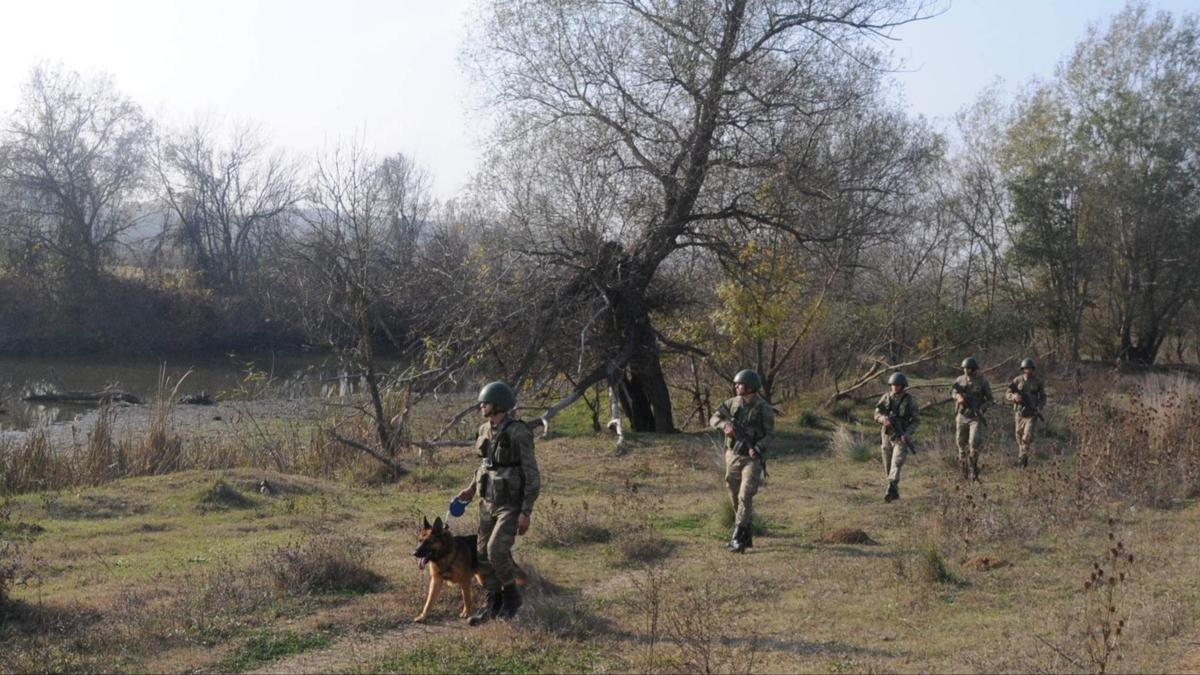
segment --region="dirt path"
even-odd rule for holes
[[[461,622],[447,622],[426,624],[408,624],[381,634],[354,634],[341,639],[324,649],[301,653],[272,663],[252,672],[265,674],[304,673],[328,673],[360,671],[382,657],[416,647],[421,642],[435,636],[454,635],[466,631],[467,625]]]

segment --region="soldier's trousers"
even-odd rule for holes
[[[979,452],[986,438],[986,426],[977,419],[967,418],[960,414],[956,418],[956,438],[959,460],[969,459],[977,461]]]
[[[889,481],[899,481],[901,468],[907,459],[908,447],[900,438],[892,439],[885,429],[881,435],[881,451],[885,473]]]
[[[726,470],[725,479],[733,507],[735,511],[735,526],[748,526],[752,523],[753,511],[753,498],[759,488],[762,478],[762,466],[760,462],[746,455],[739,455],[730,450],[726,450]]]
[[[502,587],[514,583],[516,579],[517,568],[511,553],[517,536],[518,518],[521,510],[515,506],[496,506],[485,500],[481,500],[478,539],[478,552],[480,561],[490,563],[491,573],[487,578],[487,584],[490,590],[497,591]]]
[[[1015,436],[1018,446],[1019,454],[1019,458],[1028,457],[1036,428],[1037,421],[1037,417],[1023,417],[1019,412],[1014,415]]]

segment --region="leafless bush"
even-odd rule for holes
[[[1108,550],[1105,556],[1106,564],[1094,563],[1084,586],[1086,597],[1086,655],[1095,672],[1104,673],[1120,658],[1127,617],[1123,603],[1127,585],[1129,581],[1129,571],[1134,562],[1134,556],[1115,535],[1112,529],[1116,522],[1109,519]]]
[[[1076,455],[1078,478],[1106,496],[1119,498],[1154,507],[1166,507],[1178,500],[1200,495],[1200,418],[1194,412],[1200,408],[1200,383],[1181,375],[1170,376],[1150,375],[1134,379],[1125,396],[1117,396],[1107,387],[1086,392],[1080,403],[1080,411],[1073,421],[1073,431],[1078,443]]]
[[[615,550],[621,563],[628,565],[654,562],[669,555],[674,545],[659,532],[655,524],[658,515],[662,513],[664,506],[662,498],[645,494],[635,483],[627,483],[623,493],[617,501],[621,505],[620,512],[614,512],[611,522]]]
[[[675,603],[670,606],[666,616],[667,635],[678,648],[683,671],[697,673],[753,673],[758,653],[758,637],[753,634],[746,636],[731,635],[730,625],[736,622],[734,599],[723,593],[718,579],[710,579],[697,589],[681,589]]]
[[[383,578],[367,566],[368,546],[364,539],[346,535],[331,534],[317,536],[301,544],[290,544],[279,549],[270,556],[266,564],[277,588],[292,595],[335,592],[370,592],[381,586]]]
[[[600,509],[593,509],[585,499],[578,507],[569,507],[559,502],[554,498],[549,498],[549,507],[539,511],[541,524],[536,533],[536,540],[539,545],[550,547],[567,548],[582,544],[609,542],[612,538],[612,531],[607,517],[612,514],[599,513]]]

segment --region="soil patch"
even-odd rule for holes
[[[867,533],[860,529],[850,528],[840,528],[828,534],[820,539],[820,543],[846,545],[876,545],[877,543]]]
[[[986,572],[992,570],[1012,566],[1010,562],[1001,558],[982,556],[976,556],[963,562],[963,566],[980,571]]]

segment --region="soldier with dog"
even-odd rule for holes
[[[469,485],[456,496],[461,502],[468,502],[478,494],[481,498],[478,537],[478,557],[491,568],[485,583],[486,603],[470,617],[470,625],[478,625],[493,618],[512,619],[523,603],[517,583],[518,569],[512,557],[512,550],[517,536],[525,534],[530,526],[533,508],[540,491],[540,475],[534,451],[533,433],[529,426],[510,414],[516,405],[516,394],[510,386],[502,382],[492,382],[483,387],[478,397],[479,409],[485,420],[479,429],[475,446],[482,460]]]

